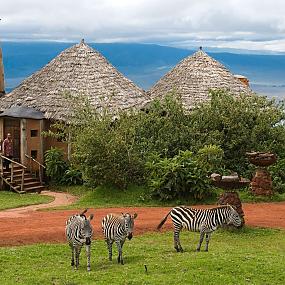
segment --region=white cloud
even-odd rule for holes
[[[4,19],[0,24],[0,39],[19,39],[78,40],[83,37],[90,41],[102,42],[106,41],[110,42],[121,41],[151,42],[187,46],[200,45],[216,47],[228,47],[280,51],[285,51],[284,43],[285,35],[285,0],[218,0],[214,1],[210,0],[101,0],[51,0],[47,1],[39,0],[1,0],[0,11],[0,17]]]

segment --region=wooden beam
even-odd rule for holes
[[[38,159],[41,164],[44,164],[44,159],[45,143],[45,138],[42,134],[43,131],[45,130],[44,125],[44,120],[42,120],[44,119],[40,120],[40,128],[39,126],[40,133],[39,131],[40,135],[40,146],[39,157]]]
[[[25,165],[26,165],[26,158],[25,154],[27,154],[27,124],[26,119],[21,119],[20,124],[20,151],[21,163]]]

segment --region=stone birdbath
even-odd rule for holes
[[[250,163],[251,163],[257,167],[255,173],[255,174],[250,184],[251,192],[255,195],[260,195],[271,196],[273,193],[272,181],[271,176],[268,170],[267,171],[267,167],[273,164],[277,161],[277,157],[274,153],[266,152],[249,152],[251,153],[246,153]]]
[[[237,191],[236,190],[247,186],[250,184],[250,180],[243,178],[239,177],[237,173],[233,173],[232,175],[227,176],[223,176],[214,173],[211,176],[212,183],[217,187],[221,188],[225,190],[220,196],[218,200],[218,204],[220,205],[224,205],[228,204],[233,205],[236,209],[236,210],[242,219],[242,223],[241,227],[245,224],[244,218],[244,213],[242,208],[242,204]]]

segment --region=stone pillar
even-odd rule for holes
[[[255,175],[252,180],[250,185],[251,191],[254,195],[262,195],[271,196],[273,193],[272,181],[270,173],[264,168],[260,168],[262,167],[258,168],[257,167]]]
[[[244,212],[242,208],[242,204],[237,191],[225,191],[224,193],[220,194],[220,196],[218,200],[218,204],[221,205],[226,205],[228,204],[234,206],[237,212],[240,216],[242,220],[242,224],[241,227],[245,224],[244,217]]]

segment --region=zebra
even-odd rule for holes
[[[66,237],[72,252],[71,262],[71,266],[75,266],[76,271],[79,265],[79,257],[81,249],[84,244],[86,245],[87,263],[87,270],[90,271],[90,260],[91,240],[93,232],[92,226],[90,222],[94,216],[92,213],[87,219],[85,215],[88,209],[86,209],[79,214],[74,215],[69,218],[66,222],[66,230],[65,228]],[[75,256],[75,264],[74,261],[74,254]]]
[[[133,236],[134,220],[138,216],[136,213],[132,215],[128,213],[124,214],[123,213],[120,215],[109,214],[102,219],[102,229],[105,239],[109,253],[109,260],[112,261],[112,245],[115,240],[115,244],[116,243],[118,251],[118,263],[124,264],[123,260],[122,251],[123,246],[127,236],[130,241]]]
[[[208,246],[210,239],[211,233],[216,230],[219,226],[232,224],[237,227],[241,226],[242,221],[239,215],[234,208],[230,205],[225,205],[214,208],[208,209],[200,209],[190,208],[183,206],[179,206],[172,208],[160,223],[157,227],[158,231],[166,221],[170,213],[174,228],[174,247],[177,252],[183,252],[180,242],[179,235],[182,228],[193,231],[200,232],[200,239],[196,251],[200,251],[201,245],[204,239],[205,234],[206,236],[206,242],[205,251],[208,251]]]

